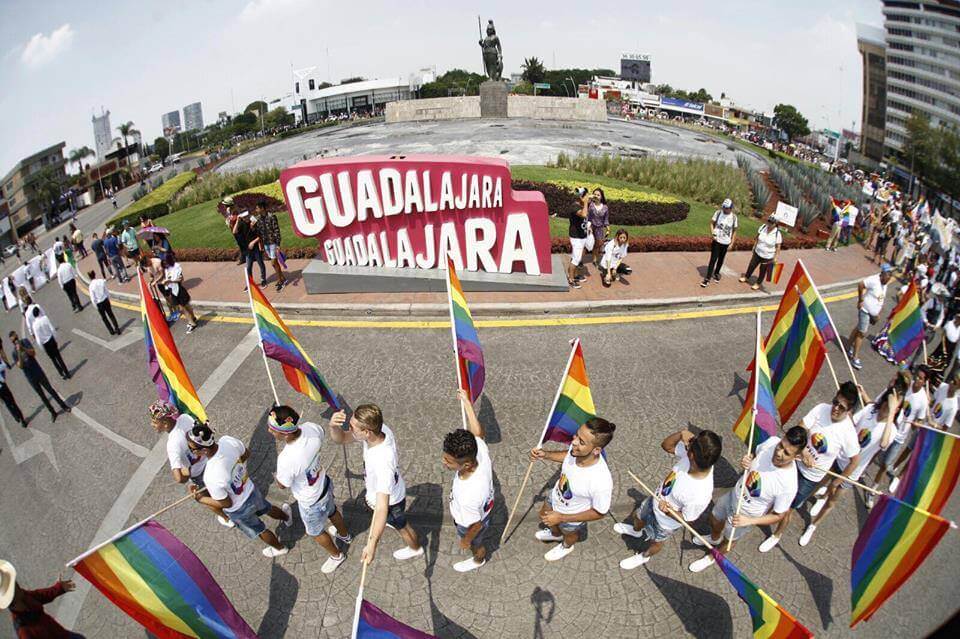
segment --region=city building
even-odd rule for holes
[[[92,118],[96,151],[98,161],[102,161],[103,157],[110,151],[111,141],[113,136],[110,121],[110,111],[101,109],[101,116],[94,115]]]
[[[933,128],[942,125],[960,127],[960,3],[955,0],[920,0],[911,2],[884,0],[883,5],[886,51],[886,110],[885,115],[884,154],[906,166],[911,163],[905,152],[907,137],[906,122],[912,113],[919,112],[928,115]]]
[[[174,135],[182,130],[180,115],[179,111],[172,111],[162,115],[162,130],[164,137],[173,137]]]
[[[13,236],[10,232],[11,228],[11,222],[9,216],[9,207],[2,195],[2,190],[0,190],[0,237],[4,238],[10,243],[16,242]]]
[[[203,127],[203,119],[201,103],[200,102],[196,102],[183,107],[184,131],[190,131],[201,130]]]
[[[306,69],[296,70],[292,73],[293,86],[292,101],[288,106],[292,113],[299,110],[298,122],[312,123],[332,115],[366,113],[382,109],[387,102],[410,99],[412,94],[409,81],[399,77],[393,78],[368,80],[319,88],[323,83],[316,72],[316,67]]]
[[[37,152],[19,161],[0,181],[0,190],[9,210],[9,219],[16,237],[36,226],[47,221],[46,217],[51,211],[51,203],[44,202],[35,189],[36,176],[41,170],[52,166],[56,178],[61,184],[65,184],[66,177],[65,168],[66,161],[63,154],[66,142],[60,142]]]
[[[885,30],[869,25],[857,24],[857,44],[862,57],[863,79],[863,91],[861,120],[862,132],[860,152],[869,159],[878,162],[883,160],[886,112],[887,88]]]

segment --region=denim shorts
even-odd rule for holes
[[[676,530],[667,530],[661,527],[654,511],[653,497],[647,497],[643,502],[638,510],[637,517],[644,522],[644,531],[648,539],[654,542],[661,542],[669,538]]]
[[[805,503],[820,484],[819,480],[816,481],[807,479],[800,471],[798,462],[797,467],[797,492],[794,500],[790,507],[797,510]]]
[[[278,244],[266,244],[264,247],[264,253],[269,260],[273,260],[277,258]]]
[[[397,530],[405,528],[408,524],[405,511],[406,500],[404,500],[388,507],[386,523],[390,526]]]
[[[901,453],[908,445],[907,439],[902,442],[893,441],[883,454],[882,463],[884,469],[891,478],[895,469],[895,465]]]
[[[586,522],[569,522],[557,524],[562,533],[568,534],[578,532],[582,535],[582,531],[586,530]],[[551,507],[555,509],[555,506],[553,500],[553,496],[554,491],[551,491],[551,496],[550,501]]]
[[[471,542],[471,547],[478,547],[482,545],[483,540],[490,525],[490,517],[489,516],[481,520],[482,525],[481,529]],[[468,526],[462,526],[456,523],[457,534],[461,539],[465,537],[469,528]]]
[[[238,510],[224,513],[248,538],[255,538],[265,530],[266,526],[259,517],[270,511],[271,506],[262,495],[258,488],[254,485],[253,492]]]
[[[858,315],[858,322],[857,329],[861,334],[866,335],[869,329],[870,323],[871,315],[864,310],[860,309]]]
[[[723,496],[717,499],[711,513],[716,520],[724,522],[723,534],[725,538],[735,541],[743,537],[748,531],[749,526],[741,526],[734,528],[730,521],[736,513],[737,503],[738,497],[736,489],[732,489]]]
[[[298,508],[307,536],[316,537],[323,533],[330,518],[336,511],[336,507],[332,480],[327,475],[324,494],[313,503],[308,505],[298,501]]]

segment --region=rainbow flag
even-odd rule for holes
[[[478,335],[458,277],[452,260],[447,256],[448,293],[454,336],[461,388],[467,392],[474,403],[478,399],[483,389],[485,378],[484,358]]]
[[[824,344],[802,298],[797,298],[796,311],[777,358],[771,358],[772,370],[771,381],[776,403],[782,423],[786,424],[808,392],[822,366],[826,353]]]
[[[256,634],[236,611],[206,567],[183,543],[156,521],[148,521],[113,541],[74,562],[76,570],[118,607],[158,638],[221,638],[256,639]]]
[[[340,410],[340,405],[335,394],[319,372],[308,355],[293,335],[252,278],[248,276],[248,289],[250,293],[251,309],[259,332],[261,344],[266,356],[281,363],[284,375],[290,385],[297,391],[317,402],[324,401],[335,410]]]
[[[140,287],[141,311],[148,362],[153,380],[157,387],[159,398],[173,405],[182,414],[186,412],[202,423],[207,421],[206,412],[187,373],[166,320],[156,302],[151,296],[144,279],[141,274],[138,278]]]
[[[913,573],[930,553],[950,527],[950,522],[936,515],[914,507],[888,495],[880,495],[857,539],[853,550],[851,564],[851,628],[861,621],[868,620],[896,591]]]
[[[939,515],[956,486],[960,472],[960,443],[956,438],[926,429],[921,427],[906,471],[897,490],[896,497],[906,503],[935,514]]]
[[[764,344],[769,359],[772,363],[777,360],[784,346],[799,299],[802,298],[814,320],[823,342],[828,343],[837,339],[828,311],[813,281],[803,265],[802,261],[798,260],[785,289],[772,326]]]
[[[734,433],[743,441],[748,444],[751,453],[756,450],[757,446],[771,436],[775,436],[778,431],[778,411],[772,386],[768,359],[758,338],[755,361],[760,363],[753,367],[750,384],[741,413],[733,428]],[[752,440],[748,441],[750,434],[751,419],[754,421]],[[754,407],[756,409],[755,418],[753,411]]]
[[[578,338],[573,345],[569,361],[547,424],[538,445],[551,441],[567,444],[571,442],[578,429],[588,420],[596,416],[596,411],[585,366],[585,362],[580,342]]]
[[[906,361],[921,344],[924,339],[924,331],[916,283],[912,279],[907,290],[889,316],[886,328],[888,332],[889,345],[896,361]]]
[[[747,604],[753,625],[753,636],[757,639],[797,639],[814,637],[812,633],[781,607],[761,589],[754,584],[731,562],[722,554],[715,549],[711,549],[715,561],[736,591],[739,597]]]
[[[783,269],[783,263],[774,263],[771,268],[767,271],[766,278],[766,282],[771,282],[776,285],[779,284]]]
[[[384,612],[365,599],[361,601],[358,620],[354,634],[352,639],[436,639],[433,635],[429,635],[421,631],[401,623]]]

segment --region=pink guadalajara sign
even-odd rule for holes
[[[457,269],[505,273],[520,272],[535,275],[551,273],[550,239],[547,204],[541,192],[512,190],[508,163],[499,159],[463,156],[401,155],[320,159],[302,162],[284,170],[279,178],[295,233],[303,237],[317,237],[323,259],[333,265],[431,269],[446,268],[445,255],[449,254]]]

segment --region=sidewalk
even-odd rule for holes
[[[756,301],[765,302],[777,297],[786,284],[797,260],[801,258],[820,290],[850,289],[859,280],[879,270],[861,245],[852,245],[833,252],[817,249],[782,251],[784,270],[779,286],[768,285],[757,292],[737,281],[752,255],[747,250],[728,253],[720,283],[713,282],[706,288],[699,287],[710,255],[705,252],[632,253],[626,260],[633,269],[632,275],[608,288],[603,287],[595,268],[589,266],[589,276],[580,289],[563,292],[468,293],[471,311],[479,315],[544,314],[575,314],[737,303]],[[291,283],[278,293],[274,288],[275,276],[268,265],[268,284],[263,291],[276,307],[293,313],[336,315],[441,315],[447,313],[444,293],[379,293],[308,295],[299,274],[309,260],[289,260],[288,279]],[[197,309],[225,312],[247,312],[248,304],[243,268],[235,262],[184,262],[182,266],[186,285]],[[138,300],[136,280],[121,285],[112,279],[108,286],[117,299]],[[95,267],[95,260],[90,255],[77,264],[83,274]]]

